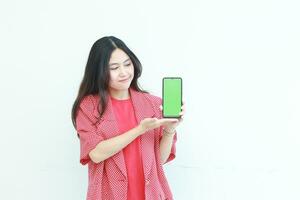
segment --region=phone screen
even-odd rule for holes
[[[163,80],[163,106],[163,117],[166,118],[179,118],[180,116],[181,109],[182,103],[182,78],[178,77],[164,77]]]

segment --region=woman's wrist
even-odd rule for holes
[[[139,124],[136,128],[138,132],[139,135],[141,135],[147,131],[147,130],[144,126],[140,125]]]
[[[163,129],[164,135],[173,136],[175,135],[175,128],[170,128],[172,129],[168,128],[165,128]]]

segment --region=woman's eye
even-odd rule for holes
[[[125,64],[125,66],[130,66],[131,64],[132,63],[129,63]]]
[[[116,68],[110,68],[110,70],[115,70],[119,67],[114,67]]]

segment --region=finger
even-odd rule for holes
[[[157,120],[157,118],[148,118],[147,121],[149,122],[153,122]]]
[[[177,119],[171,118],[163,118],[159,120],[161,123],[172,122],[176,120]]]
[[[158,121],[158,118],[154,117],[156,118],[152,118],[153,120],[153,122]]]
[[[171,120],[170,119],[170,123],[174,123],[172,124],[177,123],[179,122],[179,119],[175,118],[177,119]]]
[[[161,111],[163,110],[162,105],[159,106],[159,107]]]
[[[159,122],[163,124],[173,122],[178,122],[178,119],[174,118],[165,118],[158,120],[161,121]]]
[[[186,107],[184,103],[181,107],[181,108],[183,111]]]

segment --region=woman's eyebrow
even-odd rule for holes
[[[126,62],[131,59],[129,58],[128,58],[124,61],[122,62],[124,63]],[[118,64],[120,63],[112,63],[110,64],[109,65],[109,66]]]

